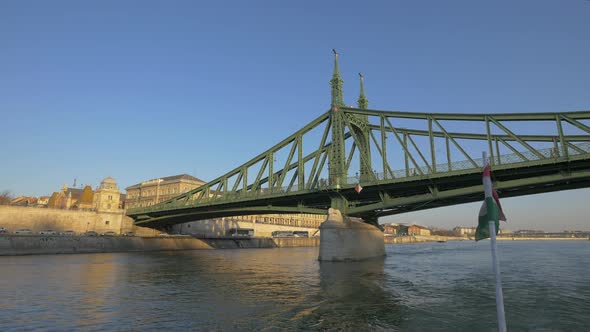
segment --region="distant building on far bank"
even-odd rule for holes
[[[254,236],[260,236],[260,234],[271,234],[273,230],[297,230],[297,228],[307,228],[315,230],[308,235],[315,234],[321,223],[326,219],[326,215],[300,214],[267,214],[263,215],[252,215],[234,216],[180,224],[172,227],[170,231],[201,236],[225,235],[229,229],[239,227],[235,225],[246,225],[257,229]],[[126,201],[125,205],[127,209],[150,206],[173,198],[205,184],[203,180],[187,174],[176,175],[158,178],[141,182],[126,188]],[[222,230],[222,234],[213,234],[215,229]],[[219,193],[212,193],[213,196]]]
[[[457,235],[460,236],[464,236],[475,235],[476,228],[474,227],[456,226],[458,227],[453,228],[453,232]]]
[[[102,181],[100,185],[94,193],[93,198],[92,205],[95,211],[100,212],[122,212],[123,205],[121,203],[121,194],[118,188],[115,180],[111,177],[107,177]]]
[[[125,196],[120,193],[115,180],[111,177],[104,178],[94,192],[89,184],[83,188],[69,187],[65,184],[59,192],[55,192],[49,197],[42,197],[38,199],[31,197],[21,197],[15,200],[13,206],[0,206],[0,222],[7,228],[11,230],[22,228],[27,228],[36,233],[44,230],[71,231],[79,235],[92,231],[101,234],[112,231],[116,234],[123,234],[127,232],[132,232],[138,235],[155,235],[154,230],[134,226],[133,220],[124,215],[124,206]],[[33,207],[45,207],[48,209],[38,209]]]
[[[187,192],[206,183],[203,180],[187,174],[181,174],[172,176],[165,177],[144,181],[126,188],[126,208],[144,207],[153,205],[167,200]]]
[[[72,209],[91,210],[93,207],[93,192],[91,186],[87,185],[83,188],[68,187],[65,183],[59,192],[53,192],[51,196],[48,199],[46,204],[39,204],[43,207],[62,209]]]
[[[24,196],[20,196],[11,200],[9,204],[15,206],[31,206],[37,204],[38,199],[34,197]]]
[[[49,202],[49,196],[40,196],[37,201],[37,207],[47,207],[47,206]]]
[[[383,224],[383,227],[385,235],[397,235],[399,232],[399,224],[393,223],[389,223],[387,224]]]
[[[82,188],[68,187],[65,183],[59,192],[53,192],[51,196],[42,196],[37,199],[35,206],[57,209],[93,211],[123,212],[120,210],[124,209],[125,195],[120,193],[115,180],[111,177],[106,177],[94,191],[90,185],[87,185]]]
[[[518,230],[514,232],[515,234],[524,235],[530,235],[545,234],[545,231],[541,230]]]
[[[454,228],[453,227],[453,232],[458,236],[470,236],[475,235],[475,234],[477,227],[472,227],[458,226]],[[497,234],[503,235],[510,234],[514,233],[511,230],[500,227],[500,229]]]
[[[409,236],[418,235],[431,236],[431,230],[424,226],[413,224],[415,225],[408,225],[393,223],[383,224],[384,231],[385,235],[394,235]]]
[[[430,229],[424,226],[418,225],[412,225],[408,227],[408,235],[414,235],[429,236],[432,234],[431,233]]]

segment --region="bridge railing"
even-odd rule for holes
[[[377,181],[360,181],[357,176],[347,177],[347,184],[351,185],[356,184],[373,184],[380,181],[408,178],[409,177],[418,176],[422,174],[427,175],[446,173],[453,171],[469,170],[483,167],[483,158],[474,158],[475,166],[468,160],[453,162],[451,164],[445,163],[437,164],[435,168],[437,170],[434,174],[428,166],[423,166],[418,168],[402,169],[393,171],[394,177],[386,176],[386,173],[380,172],[374,174]],[[256,191],[239,191],[231,193],[218,197],[218,199],[227,200],[242,199],[254,197],[268,196],[280,193],[293,193],[299,191],[298,185],[294,184],[293,186],[287,187],[276,188],[272,191],[263,189]],[[506,154],[495,157],[495,165],[503,165],[512,164],[543,160],[530,151],[516,153]],[[558,159],[562,156],[553,148],[538,149],[537,151],[547,159]],[[590,143],[583,143],[573,144],[580,150],[570,149],[570,155],[579,155],[583,153],[590,153]],[[328,179],[320,179],[317,186],[311,190],[330,190],[334,188],[329,184]]]

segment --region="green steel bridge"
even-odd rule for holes
[[[156,205],[131,209],[127,213],[137,225],[158,228],[185,222],[228,216],[279,213],[299,213],[326,214],[328,207],[338,208],[343,214],[362,218],[365,222],[376,224],[378,217],[482,200],[481,168],[484,164],[480,153],[487,150],[492,167],[494,184],[502,198],[580,188],[590,187],[590,111],[551,113],[469,114],[445,113],[421,113],[369,110],[361,74],[358,107],[346,107],[342,95],[342,81],[338,66],[338,54],[335,53],[331,108],[301,129],[242,165],[198,188]]]

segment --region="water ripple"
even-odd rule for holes
[[[480,331],[495,330],[495,300],[488,243],[447,243],[386,245],[386,259],[357,263],[317,263],[317,248],[231,250],[10,257],[0,257],[0,331],[80,331],[129,330],[236,331],[249,330],[272,331],[399,331],[435,331],[439,330]],[[499,243],[507,320],[509,330],[582,331],[590,324],[590,267],[589,242],[517,242]]]

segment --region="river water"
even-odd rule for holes
[[[317,263],[318,248],[224,250],[0,257],[0,331],[78,331],[235,330],[273,331],[277,330],[430,331],[493,331],[497,327],[489,241],[390,245],[386,245],[387,258],[360,263]],[[590,241],[504,241],[499,243],[508,330],[519,331],[587,331],[590,326]]]

